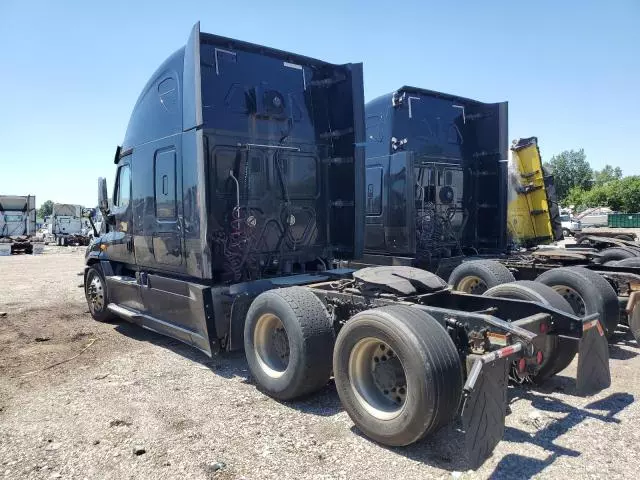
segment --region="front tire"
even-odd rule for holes
[[[333,356],[333,366],[336,386],[342,405],[358,428],[371,439],[388,446],[404,446],[415,442],[450,422],[456,414],[460,402],[463,382],[461,364],[455,345],[444,328],[429,314],[408,306],[390,306],[360,312],[347,322],[338,335]]]
[[[90,267],[87,272],[84,284],[85,295],[91,316],[97,321],[104,322],[112,321],[115,317],[107,308],[109,303],[105,280],[99,267]]]
[[[261,294],[253,301],[248,311],[245,324],[244,337],[245,354],[252,374],[260,390],[275,398],[282,400],[290,400],[318,390],[328,382],[331,374],[331,356],[335,338],[335,333],[331,319],[322,301],[308,289],[298,286],[267,291]]]

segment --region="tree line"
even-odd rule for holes
[[[593,170],[586,158],[585,149],[564,151],[552,157],[544,166],[550,170],[554,177],[554,181],[560,205],[564,207],[574,206],[577,212],[589,207],[607,206],[613,210],[626,213],[640,212],[640,176],[624,176],[620,167],[614,167],[607,165],[601,170]]]

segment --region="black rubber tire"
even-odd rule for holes
[[[451,422],[456,415],[460,403],[463,381],[461,362],[455,346],[445,329],[430,315],[412,307],[396,305],[360,312],[350,319],[338,334],[333,357],[333,365],[336,387],[343,406],[359,430],[375,441],[388,446],[402,446],[411,444]],[[393,419],[380,419],[370,413],[356,396],[349,369],[350,355],[359,341],[368,338],[378,339],[388,344],[400,360],[406,377],[407,387],[406,397],[402,412]]]
[[[620,319],[618,299],[615,291],[611,285],[599,274],[583,267],[562,267],[549,270],[537,277],[536,281],[552,287],[564,285],[574,290],[581,298],[585,306],[585,314],[597,313],[609,337],[613,333]],[[581,315],[576,310],[575,315]]]
[[[599,263],[604,264],[610,261],[616,261],[624,259],[636,257],[637,255],[632,251],[628,249],[619,247],[611,247],[613,248],[608,248],[601,251],[599,257],[598,256]]]
[[[515,281],[515,278],[509,269],[499,262],[492,260],[476,260],[472,261],[464,262],[455,268],[450,275],[448,283],[454,290],[458,290],[462,281],[466,278],[472,276],[478,277],[482,281],[486,287],[480,286],[471,293],[481,294],[485,291],[493,287],[498,285]]]
[[[573,310],[569,302],[553,289],[545,284],[533,281],[517,281],[510,283],[496,286],[485,292],[483,296],[508,298],[531,301],[539,303],[573,315]],[[548,335],[544,350],[544,360],[534,380],[536,383],[540,383],[564,369],[569,365],[577,353],[577,346],[576,342],[560,338],[556,335]]]
[[[308,289],[296,286],[267,291],[259,295],[251,304],[247,313],[244,332],[244,340],[245,354],[253,377],[259,389],[272,397],[282,400],[290,400],[316,391],[328,383],[332,368],[332,352],[335,340],[335,332],[331,318],[321,300]],[[287,334],[289,346],[289,362],[283,374],[276,378],[269,375],[260,365],[255,348],[255,326],[262,315],[271,313],[279,318]]]
[[[89,268],[85,277],[84,286],[85,297],[87,301],[89,311],[93,319],[100,322],[112,322],[118,318],[108,310],[107,307],[109,303],[107,285],[101,269],[99,265],[95,265]],[[104,300],[102,308],[98,311],[90,300],[89,295],[88,288],[94,276],[99,276],[102,285]]]
[[[640,267],[640,257],[629,257],[631,258],[626,258],[621,260],[615,261],[612,265],[623,267]]]
[[[567,238],[572,235],[571,234],[570,230],[566,228],[564,228],[563,227],[562,232],[564,238]]]

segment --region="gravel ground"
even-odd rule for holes
[[[545,478],[637,478],[640,409],[634,399],[640,395],[640,350],[629,334],[620,331],[611,347],[612,387],[592,398],[574,396],[575,363],[541,389],[509,388],[510,407],[505,437],[479,471],[470,472],[462,457],[462,436],[452,427],[445,428],[430,439],[408,448],[384,448],[361,436],[341,407],[333,384],[306,400],[283,404],[260,394],[253,385],[242,353],[210,359],[189,347],[128,324],[100,324],[90,319],[80,287],[83,248],[47,247],[44,255],[0,257],[0,310],[7,314],[0,317],[0,478],[63,479],[306,479]]]

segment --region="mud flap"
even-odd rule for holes
[[[626,310],[628,317],[628,325],[634,338],[639,345],[640,343],[640,291],[633,291],[630,295],[627,305]]]
[[[577,376],[577,389],[580,394],[585,395],[596,393],[601,390],[610,386],[611,382],[608,345],[607,339],[604,333],[604,329],[598,318],[594,318],[595,314],[584,318],[583,324],[583,333],[579,343],[579,352]]]
[[[640,344],[640,307],[636,307],[633,311],[629,316],[628,323],[632,334],[637,343]]]
[[[504,434],[507,399],[508,374],[511,361],[509,357],[516,352],[512,350],[502,356],[496,354],[500,351],[485,355],[482,360],[477,360],[471,370],[464,388],[465,398],[462,410],[462,420],[465,437],[465,444],[469,465],[474,470],[480,467],[493,450]],[[512,349],[510,347],[501,350]]]

